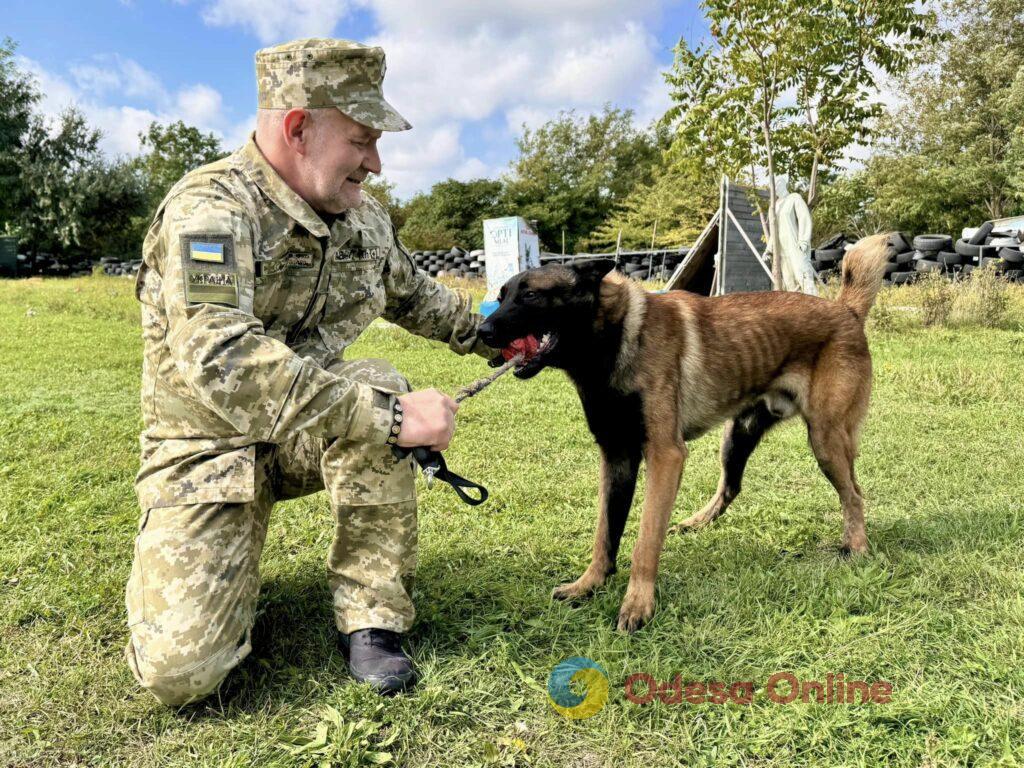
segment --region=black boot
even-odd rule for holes
[[[404,690],[413,684],[415,673],[412,661],[401,649],[401,634],[389,630],[370,628],[355,631],[347,635],[339,633],[339,643],[347,661],[352,677],[359,682],[370,684],[375,690],[384,695],[393,694]]]

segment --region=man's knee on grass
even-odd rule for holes
[[[216,649],[198,645],[190,654],[178,654],[168,657],[134,633],[126,649],[126,658],[136,681],[166,706],[177,707],[203,699],[215,691],[227,676],[252,650],[247,631],[238,642]]]

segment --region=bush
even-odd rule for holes
[[[992,265],[983,268],[975,269],[967,280],[962,281],[955,292],[952,314],[953,321],[958,324],[969,325],[978,325],[984,327],[1000,327],[1006,319],[1010,302],[1008,285],[997,273]]]
[[[924,326],[939,326],[948,324],[954,301],[954,288],[951,282],[942,274],[938,272],[925,273],[917,283],[917,290],[921,311],[921,318]]]

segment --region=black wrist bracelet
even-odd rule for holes
[[[392,421],[389,435],[386,441],[388,445],[396,446],[401,431],[401,427],[403,419],[403,409],[396,395],[392,409]]]

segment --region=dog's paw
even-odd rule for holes
[[[586,599],[592,595],[594,591],[600,583],[582,576],[581,578],[573,582],[560,585],[553,590],[551,595],[552,599],[563,601],[574,601]]]
[[[869,548],[866,538],[850,539],[843,542],[840,548],[841,554],[846,557],[855,556],[863,556],[868,554]]]
[[[654,616],[654,601],[653,596],[631,595],[627,593],[620,609],[617,628],[621,632],[632,633],[640,629]]]
[[[668,528],[667,534],[680,535],[696,531],[706,526],[708,523],[701,515],[697,514],[690,517]]]

